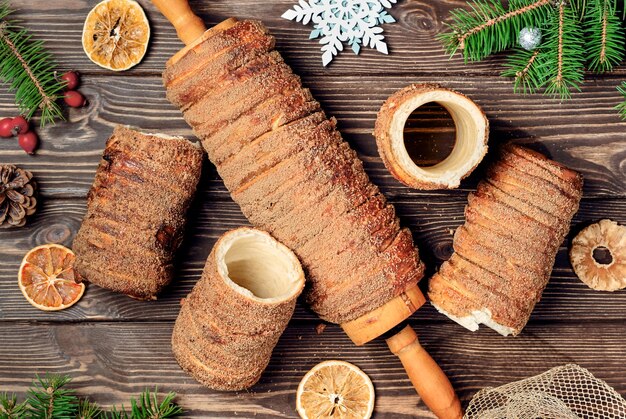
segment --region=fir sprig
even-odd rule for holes
[[[468,3],[470,10],[456,9],[451,12],[452,22],[449,26],[451,31],[440,36],[446,52],[452,55],[459,49],[466,61],[471,60],[475,61],[480,60],[491,54],[510,48],[515,45],[519,31],[532,22],[539,22],[547,20],[551,7],[552,0],[510,0],[507,8],[498,0],[476,0]]]
[[[542,87],[546,83],[548,75],[544,70],[545,66],[545,54],[542,54],[542,50],[538,49],[534,51],[528,51],[518,47],[509,58],[506,64],[507,69],[501,74],[504,76],[514,77],[514,93],[532,94]]]
[[[546,54],[545,70],[549,73],[545,93],[565,100],[571,97],[571,89],[580,90],[579,86],[583,81],[584,74],[583,33],[571,7],[563,0],[559,0],[557,7],[557,12],[552,14],[550,25],[556,29],[549,31],[543,49]]]
[[[123,406],[119,412],[114,408],[107,418],[113,419],[165,419],[177,416],[183,412],[181,408],[173,402],[176,395],[170,391],[160,403],[157,397],[157,388],[153,394],[147,389],[139,396],[139,401],[131,399],[131,411],[127,413]]]
[[[587,44],[587,52],[590,57],[588,67],[590,70],[599,72],[610,71],[622,61],[624,54],[624,32],[622,28],[622,23],[616,12],[616,0],[589,0],[587,7],[585,23],[585,29],[588,35]]]
[[[0,419],[19,419],[23,417],[26,411],[27,407],[26,402],[17,403],[17,396],[14,394],[10,395],[7,393],[0,393]]]
[[[572,91],[579,90],[584,80],[584,68],[599,72],[611,70],[622,61],[626,53],[623,24],[626,15],[619,16],[616,0],[511,0],[507,3],[502,0],[471,0],[466,8],[452,10],[448,32],[439,36],[446,51],[451,55],[460,50],[465,60],[480,60],[499,51],[516,47],[520,30],[525,27],[538,28],[543,32],[543,41],[535,51],[526,51],[520,48],[515,48],[507,61],[503,75],[514,77],[514,91],[526,94],[543,89],[544,93],[562,99],[570,99]],[[626,82],[617,89],[624,95],[624,102],[616,107],[622,117],[626,120]],[[626,14],[626,0],[622,0],[622,6]]]
[[[175,417],[183,413],[182,408],[175,403],[176,393],[170,392],[159,402],[158,390],[151,391],[147,388],[137,399],[131,398],[129,412],[122,406],[119,411],[114,407],[108,412],[103,411],[98,405],[87,400],[79,398],[73,390],[66,388],[71,381],[70,376],[47,375],[42,378],[37,377],[28,391],[28,396],[25,402],[18,404],[16,396],[0,392],[0,419],[167,419]]]
[[[10,89],[15,93],[16,103],[21,113],[29,120],[38,110],[41,110],[41,126],[63,117],[62,111],[57,102],[65,85],[55,77],[55,64],[50,53],[46,50],[42,41],[33,39],[29,32],[7,18],[12,12],[8,0],[1,0],[0,5],[0,79],[9,85]]]
[[[31,419],[75,419],[78,406],[78,400],[73,391],[64,387],[71,380],[69,376],[62,376],[46,374],[43,378],[37,377],[32,386],[28,391],[28,396],[26,402],[28,406],[28,417]]]
[[[618,92],[622,95],[622,102],[615,107],[615,108],[619,113],[622,118],[622,119],[626,119],[626,81],[623,81],[621,85],[617,87]]]

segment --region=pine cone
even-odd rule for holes
[[[33,214],[36,209],[36,185],[32,173],[13,165],[0,165],[0,228],[17,227],[23,226],[26,222],[26,217]]]

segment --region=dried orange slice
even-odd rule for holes
[[[371,417],[374,406],[375,394],[373,385],[369,377],[360,369],[354,365],[343,361],[332,360],[322,362],[314,367],[304,376],[299,385],[296,396],[298,412],[302,419],[323,418],[352,419],[366,419]]]
[[[75,256],[71,250],[61,245],[55,244],[45,244],[34,248],[26,254],[19,269],[18,278],[19,287],[30,304],[42,310],[49,311],[61,310],[69,307],[76,303],[83,295],[85,288],[83,283],[78,282],[79,277],[74,271],[73,267]]]
[[[83,48],[88,57],[97,65],[115,71],[127,70],[140,62],[145,55],[150,36],[150,27],[146,16],[140,5],[135,0],[104,0],[95,6],[88,15],[84,24],[82,40]]]

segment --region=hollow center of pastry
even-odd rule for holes
[[[596,262],[601,265],[610,265],[613,261],[613,257],[611,253],[610,249],[603,246],[599,246],[594,248],[592,254],[593,257]]]
[[[412,161],[417,165],[421,167],[428,167],[439,163],[448,157],[454,148],[456,141],[456,127],[450,114],[446,108],[435,102],[431,102],[423,105],[413,111],[408,118],[405,124],[403,133],[404,139],[404,145]]]
[[[268,302],[274,302],[287,300],[298,294],[304,285],[304,276],[299,262],[295,255],[286,247],[275,240],[268,234],[258,230],[250,229],[239,229],[231,232],[221,240],[221,244],[216,256],[219,264],[219,271],[225,279],[231,281],[231,286],[243,295]]]
[[[436,90],[421,94],[401,104],[395,112],[391,127],[392,137],[392,150],[396,159],[409,174],[417,179],[434,182],[452,187],[457,187],[461,179],[474,169],[486,152],[486,141],[487,123],[483,113],[477,105],[467,98],[446,90]],[[440,162],[430,166],[421,166],[414,163],[405,145],[403,134],[403,129],[411,114],[420,107],[433,102],[445,108],[452,118],[456,131],[454,146],[448,156]]]

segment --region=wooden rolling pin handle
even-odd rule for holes
[[[460,402],[448,378],[438,365],[420,344],[416,332],[408,325],[397,334],[386,340],[391,352],[399,357],[414,387],[421,398],[434,414],[441,419],[460,419],[463,415]]]
[[[152,0],[152,2],[159,10],[172,24],[175,28],[178,36],[185,45],[189,45],[202,36],[207,29],[202,19],[193,13],[189,5],[187,0]]]

